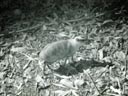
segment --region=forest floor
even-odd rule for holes
[[[98,11],[98,9],[90,10],[83,6],[76,6],[71,7],[69,3],[69,5],[63,5],[60,10],[54,10],[54,6],[44,10],[40,8],[33,10],[27,10],[27,13],[25,10],[17,9],[3,13],[2,16],[8,16],[1,18],[8,20],[0,34],[0,96],[128,96],[128,71],[127,66],[128,54],[128,18],[125,14],[124,8],[116,10],[116,8],[110,11]],[[85,46],[78,51],[74,56],[76,62],[72,63],[69,63],[65,66],[59,66],[57,61],[50,66],[58,67],[53,74],[49,74],[46,76],[43,75],[38,63],[38,54],[43,48],[47,44],[58,40],[67,39],[64,37],[74,38],[72,37],[80,35],[83,34],[85,35],[87,39]],[[51,71],[48,68],[47,71]]]

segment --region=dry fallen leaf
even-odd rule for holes
[[[126,56],[124,52],[122,51],[116,51],[114,54],[114,58],[115,58],[121,61],[125,60]]]
[[[6,74],[6,72],[0,72],[0,79],[3,80]]]
[[[74,89],[77,89],[73,86],[73,82],[71,82],[71,81],[67,79],[63,79],[60,81],[60,85],[61,84],[67,87]]]
[[[65,96],[71,91],[66,91],[59,90],[55,91],[55,94],[57,94],[57,96]]]
[[[82,79],[76,79],[74,82],[75,87],[79,88],[81,86],[84,84],[84,80]]]
[[[99,59],[102,60],[103,58],[103,49],[101,49],[98,51],[99,57]]]
[[[13,45],[10,51],[15,52],[24,52],[26,50],[25,47],[15,47]]]

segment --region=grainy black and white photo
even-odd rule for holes
[[[128,0],[1,0],[0,3],[0,96],[128,96]]]

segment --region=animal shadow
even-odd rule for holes
[[[102,62],[104,63],[93,60],[87,60],[89,61],[85,60],[82,60],[80,61],[68,64],[64,66],[65,65],[61,65],[58,69],[54,70],[56,72],[59,74],[64,75],[69,75],[67,76],[78,74],[78,73],[83,71],[84,70],[88,69],[89,68],[100,67],[104,67],[108,65],[110,66],[114,66],[112,65],[114,64],[110,63]]]

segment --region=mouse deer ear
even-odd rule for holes
[[[83,36],[78,36],[74,38],[78,41],[85,41],[85,37]]]

